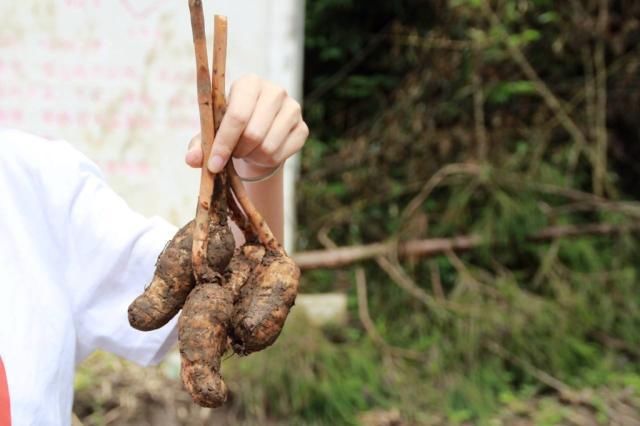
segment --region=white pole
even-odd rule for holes
[[[302,94],[304,22],[304,0],[276,0],[270,3],[268,33],[268,78],[286,88],[291,96],[301,102]],[[286,163],[284,176],[285,230],[285,239],[284,244],[287,251],[291,253],[294,249],[296,220],[295,201],[295,184],[299,170],[299,159],[297,154]]]

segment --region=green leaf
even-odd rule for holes
[[[533,94],[536,92],[534,84],[532,82],[525,80],[518,81],[502,82],[495,85],[487,92],[487,101],[496,104],[504,104],[510,101],[514,97]]]

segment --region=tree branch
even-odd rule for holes
[[[397,251],[399,257],[431,257],[444,254],[449,251],[460,252],[466,251],[491,243],[481,236],[472,234],[446,238],[436,238],[420,240],[412,240],[398,243],[392,242],[386,242],[363,245],[341,247],[333,249],[302,252],[293,255],[294,260],[302,270],[307,270],[325,268],[337,268],[345,266],[361,261],[391,254]],[[561,238],[618,235],[630,232],[640,232],[640,222],[623,225],[618,225],[595,223],[580,225],[565,225],[548,227],[529,236],[527,241],[540,243]]]

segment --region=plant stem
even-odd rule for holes
[[[209,213],[214,186],[214,176],[206,166],[206,162],[209,157],[215,133],[213,120],[212,93],[208,64],[203,9],[201,0],[189,0],[189,5],[194,48],[196,60],[196,72],[197,90],[203,158],[199,194],[193,235],[192,260],[196,280],[203,276],[208,242],[208,233]]]

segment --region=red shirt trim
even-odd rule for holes
[[[5,367],[0,356],[0,426],[11,426],[10,402],[8,385],[7,381]]]

